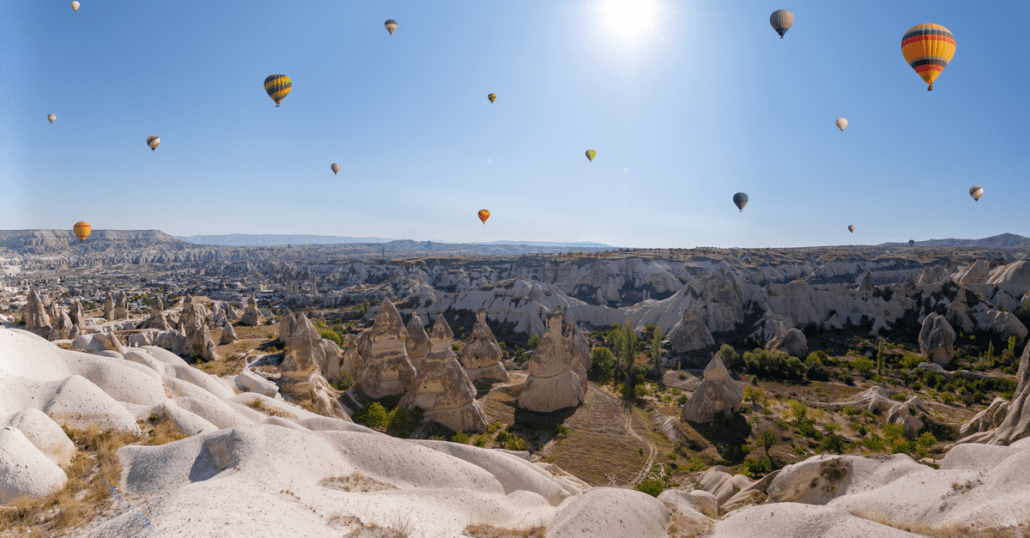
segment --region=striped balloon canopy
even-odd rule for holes
[[[849,225],[848,228],[849,232],[853,233],[855,230],[855,226],[853,225]]]
[[[974,186],[970,188],[969,193],[971,197],[973,197],[974,201],[977,202],[984,192],[982,187],[978,185],[974,185]]]
[[[928,91],[932,90],[934,81],[953,58],[956,46],[956,42],[952,33],[946,28],[940,25],[932,24],[922,24],[910,28],[904,35],[901,47],[905,59],[909,64],[928,85]]]
[[[398,26],[396,21],[392,19],[389,19],[385,21],[385,27],[388,31],[391,36]]]
[[[780,35],[780,39],[782,40],[787,30],[788,30],[792,27],[794,20],[793,14],[787,10],[781,9],[773,12],[770,17],[770,22],[775,31]]]
[[[497,95],[493,93],[492,93],[488,95],[488,98],[491,103],[492,103],[497,99]]]
[[[292,85],[291,79],[287,76],[283,74],[272,74],[265,78],[264,85],[265,91],[273,100],[276,104],[276,107],[279,107],[282,100],[290,93]]]
[[[89,236],[91,232],[91,226],[88,222],[80,221],[73,226],[73,232],[80,240],[80,242],[85,240]]]
[[[160,144],[160,140],[158,136],[152,135],[147,138],[146,141],[147,145],[152,149],[153,152],[156,148]]]

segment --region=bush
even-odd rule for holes
[[[891,396],[891,399],[896,401],[903,402],[907,400],[906,394],[902,393],[898,393]]]
[[[353,419],[356,423],[361,424],[373,429],[385,428],[389,420],[387,412],[379,402],[372,402],[365,406],[354,415]]]
[[[322,338],[328,340],[332,341],[342,348],[343,346],[343,342],[339,334],[332,330],[333,329],[323,328],[324,329],[319,329],[319,333]]]
[[[571,429],[561,424],[556,424],[555,427],[554,433],[556,437],[563,437],[567,436],[571,433]]]
[[[852,365],[856,371],[864,375],[869,374],[876,365],[874,361],[866,357],[858,357],[852,361]]]
[[[862,439],[862,444],[869,450],[875,452],[881,452],[885,450],[884,440],[877,434],[874,433]]]
[[[540,336],[538,335],[532,335],[529,339],[527,345],[530,348],[536,348],[539,344],[540,340]]]
[[[607,347],[599,346],[593,349],[591,353],[591,366],[588,375],[589,379],[598,382],[603,382],[614,378],[616,367],[616,360],[614,355]]]
[[[354,382],[353,377],[349,374],[345,372],[341,372],[340,379],[338,384],[339,390],[346,390],[350,389]]]
[[[831,433],[824,438],[819,447],[819,452],[826,452],[843,453],[847,448],[846,444],[843,438],[833,433]]]
[[[810,358],[805,361],[804,366],[806,371],[805,375],[809,380],[818,381],[827,381],[829,378],[829,372],[817,358]]]
[[[645,384],[639,384],[634,387],[634,395],[636,399],[641,399],[650,395],[650,392]]]
[[[718,354],[726,367],[728,369],[732,370],[741,368],[741,360],[740,356],[734,348],[727,344],[723,344],[719,349]]]
[[[463,444],[468,444],[469,440],[470,440],[470,436],[462,431],[458,431],[451,437],[451,442]]]
[[[656,497],[662,493],[665,488],[661,481],[647,479],[649,480],[644,480],[636,486],[636,490],[647,494]]]
[[[758,387],[747,386],[743,392],[743,400],[750,402],[753,406],[758,404],[759,402],[763,402],[765,399],[764,391]]]
[[[477,435],[473,443],[474,446],[482,448],[485,447],[487,440],[487,436],[485,435]]]
[[[528,445],[526,441],[522,438],[515,435],[511,435],[508,444],[508,449],[518,451],[524,451],[528,450]]]
[[[685,404],[688,400],[688,396],[686,395],[681,395],[676,400],[677,404],[681,406]]]
[[[745,474],[753,478],[757,478],[770,472],[772,466],[771,461],[768,457],[762,457],[760,458],[749,458],[744,460],[744,464]]]
[[[842,414],[849,416],[854,416],[859,414],[858,410],[850,406],[845,406],[841,411]]]
[[[387,434],[395,437],[408,438],[421,420],[414,420],[411,412],[403,408],[396,408],[388,414],[386,430]]]
[[[746,352],[743,357],[744,363],[749,373],[773,379],[780,379],[796,381],[802,380],[806,372],[805,365],[796,357],[792,357],[785,352],[777,350],[764,350],[757,348],[752,352]]]

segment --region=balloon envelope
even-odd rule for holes
[[[748,196],[742,192],[738,192],[733,197],[733,202],[738,208],[741,212],[744,207],[748,202]]]
[[[71,4],[72,9],[75,11],[76,11],[79,9],[80,5],[81,4],[77,1],[72,1]]]
[[[780,9],[772,13],[770,17],[770,22],[775,31],[779,34],[781,39],[782,39],[787,30],[791,28],[794,21],[793,14],[787,10]]]
[[[290,93],[292,86],[291,78],[283,74],[272,74],[265,78],[264,85],[266,92],[273,100],[276,104],[279,108],[281,101]]]
[[[483,209],[478,212],[478,216],[481,221],[485,224],[490,215],[490,211],[486,210],[487,209]]]
[[[588,159],[592,162],[593,159],[596,155],[596,151],[591,149],[586,151],[586,155]]]
[[[157,148],[160,142],[159,136],[153,135],[146,139],[147,144],[152,150],[152,151],[156,150],[156,146]]]
[[[956,44],[953,34],[945,27],[934,24],[921,24],[911,28],[904,34],[901,46],[904,58],[909,64],[929,86],[927,90],[932,90],[934,81],[952,59],[954,55]]]
[[[385,23],[385,27],[391,35],[397,27],[397,23],[396,21],[392,19],[388,19]]]
[[[56,120],[56,115],[52,113],[47,116],[47,118],[51,124],[52,123]]]
[[[76,236],[82,241],[83,241],[90,235],[91,231],[91,226],[88,222],[80,221],[73,226],[73,231]]]
[[[492,103],[497,99],[497,95],[493,93],[492,93],[488,95],[488,98],[491,103]]]
[[[340,165],[338,163],[334,163],[331,165],[331,169],[334,173],[334,175],[337,174],[340,169]]]
[[[853,225],[849,225],[848,228],[849,232],[853,233],[855,229],[855,226]]]
[[[978,200],[983,194],[983,189],[980,185],[976,185],[971,187],[969,192],[971,197],[973,197],[974,201],[978,201]]]
[[[837,127],[841,130],[842,133],[845,128],[846,128],[848,124],[848,120],[842,117],[843,118],[838,118],[835,123]]]

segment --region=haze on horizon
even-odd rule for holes
[[[1027,73],[1011,68],[1030,61],[1023,39],[1029,13],[1015,1],[993,2],[988,8],[957,2],[899,6],[885,1],[840,5],[801,0],[788,5],[763,1],[710,6],[697,2],[655,1],[614,17],[609,0],[428,6],[404,2],[362,5],[323,1],[291,5],[255,2],[235,7],[191,0],[155,3],[88,0],[74,13],[66,2],[0,1],[0,45],[6,59],[0,73],[0,229],[67,229],[81,219],[100,229],[157,229],[176,236],[233,234],[312,234],[453,242],[593,242],[626,247],[779,247],[919,241],[934,238],[984,238],[1008,232],[1030,237],[1027,222]],[[910,26],[931,22],[949,27],[957,39],[956,55],[929,92],[901,56],[900,38]],[[261,84],[273,72],[290,75],[294,87],[278,109]],[[768,14],[779,7],[792,10],[796,22],[782,41],[769,26]],[[751,200],[741,214],[730,201],[739,190]],[[973,183],[985,188],[978,204],[967,195]],[[154,133],[162,138],[155,153],[143,141]],[[399,23],[391,37],[382,26],[387,17]],[[482,207],[493,213],[485,226],[475,216]],[[844,134],[833,125],[838,116],[850,121]],[[583,156],[586,148],[598,151],[593,163]]]

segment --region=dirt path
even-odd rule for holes
[[[647,476],[655,459],[658,455],[658,451],[654,444],[644,437],[640,435],[634,430],[632,425],[633,417],[633,411],[625,405],[617,398],[602,391],[591,383],[587,390],[592,390],[608,399],[621,407],[625,414],[624,430],[631,436],[647,445],[649,450],[649,455],[642,469],[635,474],[632,478],[624,487],[632,489]]]

